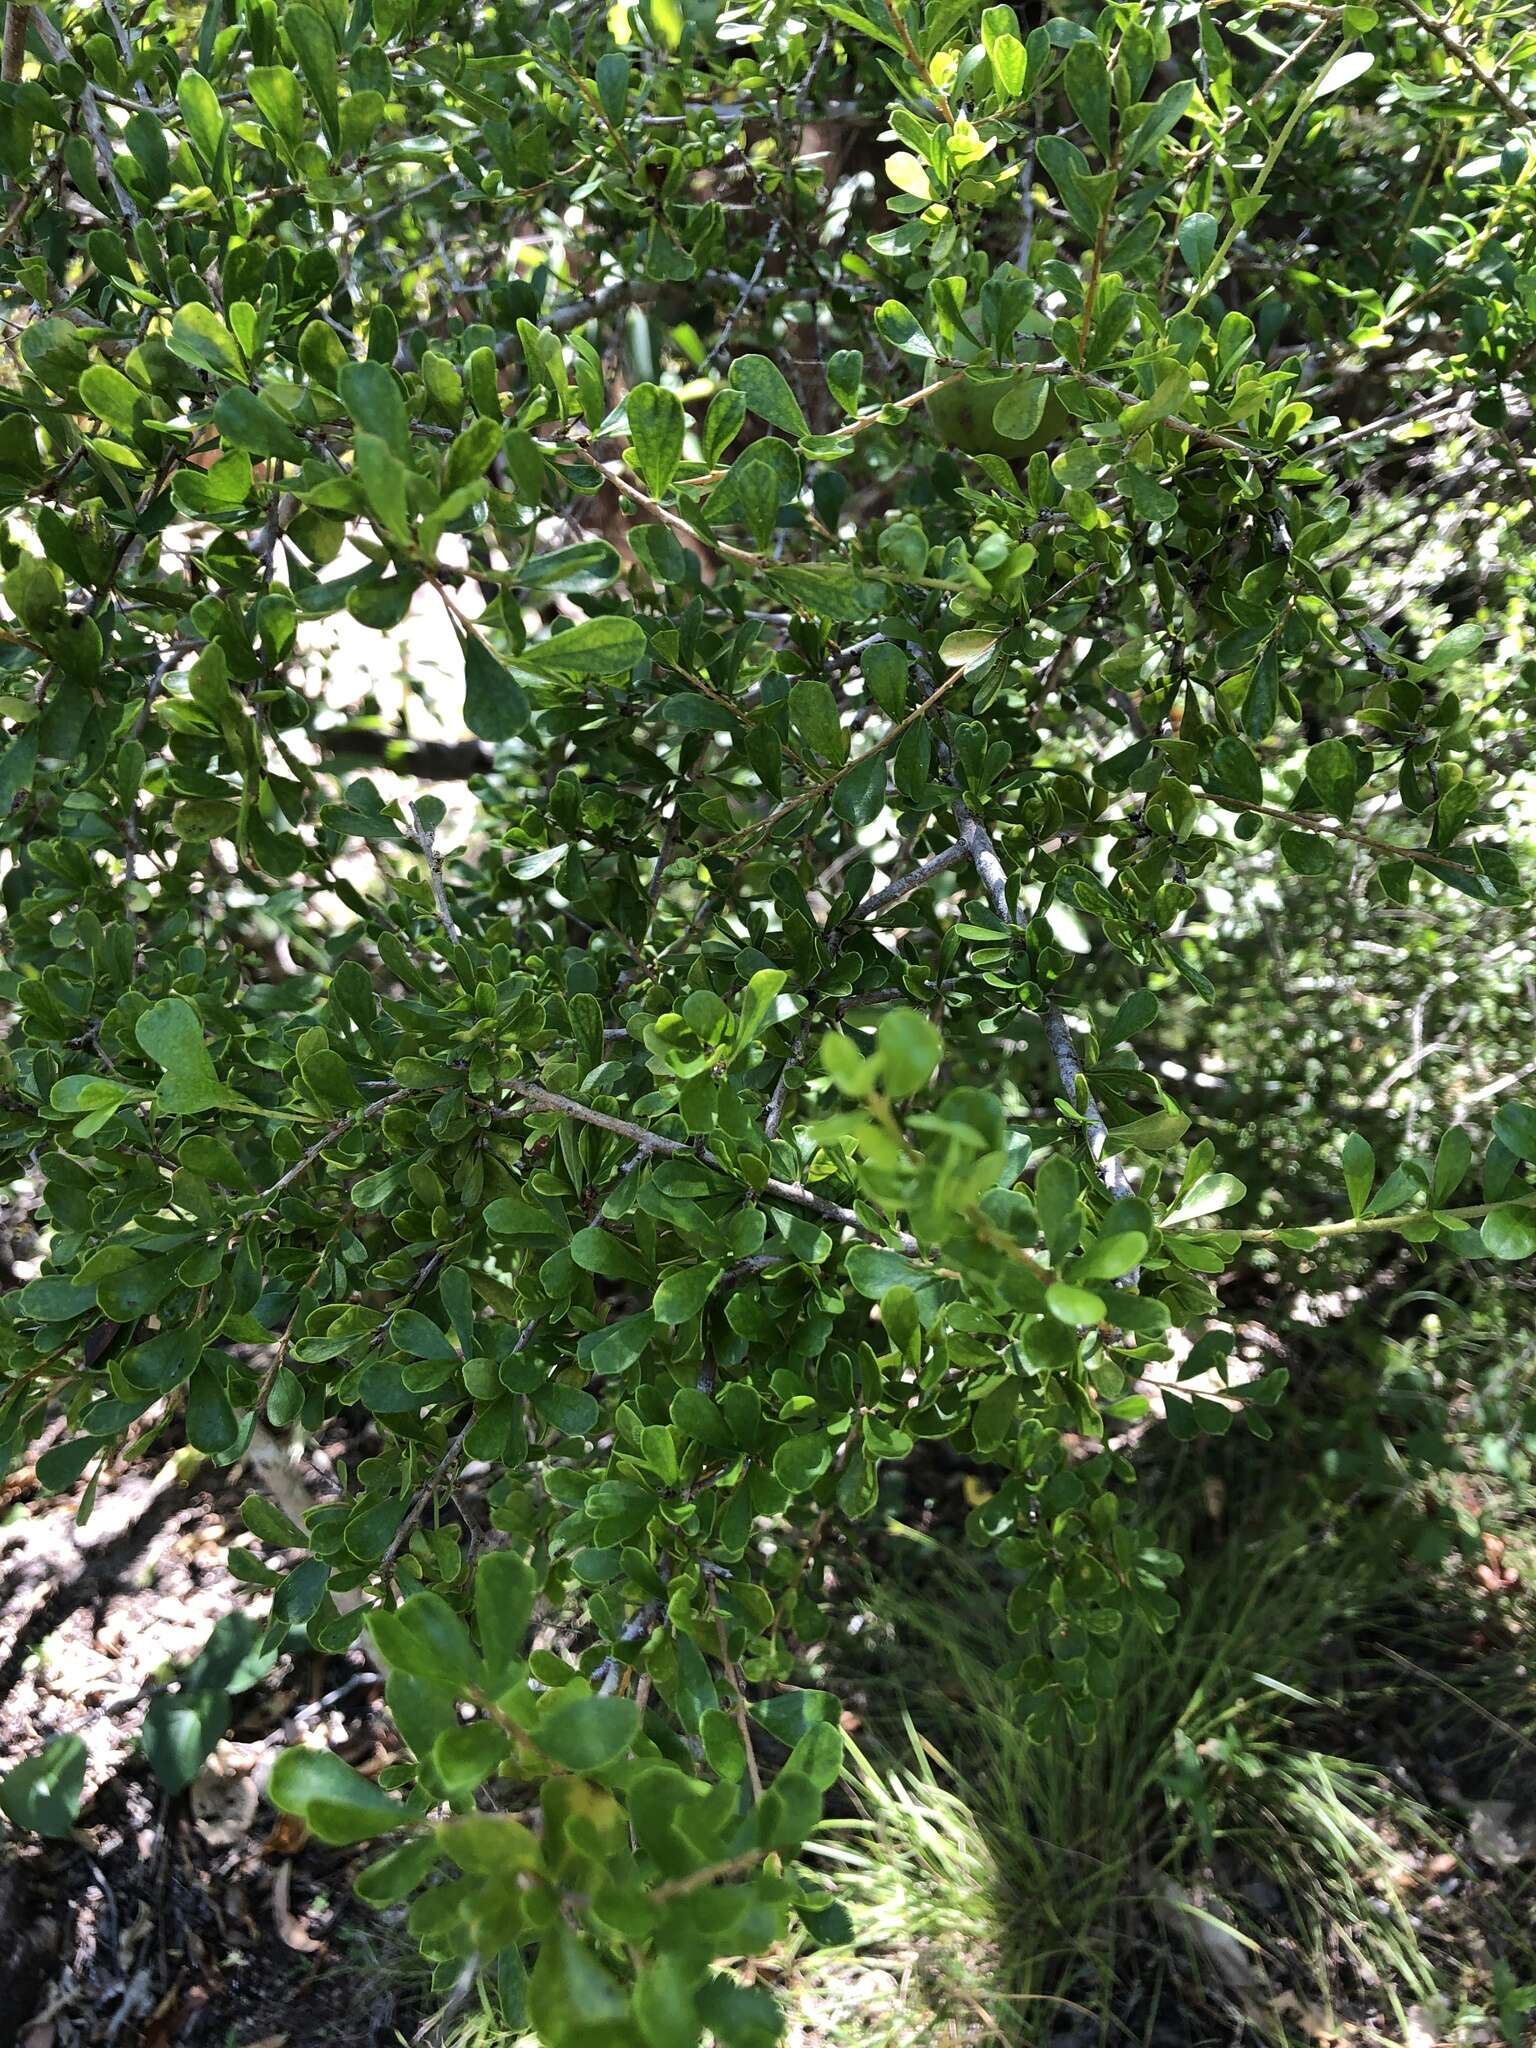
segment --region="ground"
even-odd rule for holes
[[[42,1497],[27,1470],[8,1483],[0,1519],[0,1772],[58,1733],[78,1732],[89,1748],[86,1800],[71,1839],[0,1847],[0,2048],[87,2048],[116,2043],[156,2048],[318,2048],[330,2042],[389,2043],[415,2030],[417,1984],[377,1968],[378,1920],[351,1899],[349,1856],[317,1845],[259,1797],[271,1761],[285,1742],[322,1736],[365,1770],[388,1757],[380,1684],[360,1651],[341,1659],[284,1657],[261,1683],[234,1698],[229,1733],[186,1794],[167,1795],[136,1745],[143,1712],[157,1685],[202,1649],[219,1618],[253,1599],[223,1565],[245,1486],[204,1466],[183,1484],[174,1458],[156,1475],[126,1474],[104,1490],[88,1522],[76,1526],[77,1496]]]

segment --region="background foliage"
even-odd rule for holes
[[[181,1442],[222,1465],[344,1415],[367,1419],[331,1493],[298,1518],[253,1492],[238,1569],[271,1599],[265,1644],[373,1642],[407,1755],[376,1784],[320,1749],[284,1757],[271,1796],[329,1842],[392,1838],[360,1889],[410,1914],[429,1958],[482,1971],[550,2044],[772,2040],[772,1997],[719,1965],[846,1921],[799,1851],[842,1764],[838,1698],[806,1680],[830,1543],[949,1458],[983,1475],[954,1534],[1006,1575],[1010,1694],[1033,1741],[1082,1741],[1125,1685],[1124,1648],[1174,1624],[1181,1556],[1133,1511],[1135,1441],[1270,1428],[1286,1372],[1240,1347],[1241,1320],[1325,1269],[1359,1285],[1383,1250],[1475,1274],[1536,1252],[1536,1111],[1517,1094],[1530,1022],[1524,895],[1510,845],[1532,679],[1512,526],[1526,510],[1533,295],[1526,23],[1357,7],[858,8],[288,6],[12,11],[0,133],[10,368],[4,388],[4,1139],[47,1245],[42,1270],[4,1298],[0,1436],[14,1459],[62,1412],[38,1475],[60,1489]],[[375,673],[423,607],[444,620],[462,673],[423,740],[346,701],[317,652],[339,618],[376,637]],[[1346,1024],[1331,969],[1341,925],[1365,932],[1411,989],[1409,1045],[1394,1040],[1395,983]],[[20,1826],[69,1826],[68,1748],[24,1763],[2,1796]],[[227,1688],[214,1673],[149,1740],[190,1776]],[[1474,1033],[1488,1063],[1459,1094],[1417,1091],[1433,1057]],[[464,1467],[490,1467],[483,1527],[460,1513]],[[1286,1008],[1256,998],[1258,955],[1275,956]]]

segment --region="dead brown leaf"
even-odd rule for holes
[[[285,1946],[298,1952],[313,1953],[323,1949],[324,1943],[311,1935],[305,1925],[290,1911],[289,1896],[293,1863],[285,1861],[278,1865],[273,1874],[271,1898],[274,1929]]]

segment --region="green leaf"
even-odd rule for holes
[[[907,307],[897,300],[887,300],[875,311],[874,320],[876,329],[883,339],[903,353],[922,359],[935,360],[938,353],[928,336]]]
[[[534,557],[522,566],[518,577],[524,589],[577,594],[595,594],[609,587],[619,576],[622,566],[618,551],[605,541],[590,539]]]
[[[1453,1125],[1445,1131],[1438,1146],[1432,1181],[1431,1206],[1438,1208],[1446,1203],[1464,1180],[1472,1162],[1472,1146],[1470,1137],[1463,1126]],[[1532,1144],[1536,1147],[1536,1113],[1532,1113]]]
[[[135,1035],[141,1048],[165,1073],[154,1094],[157,1105],[171,1115],[195,1115],[212,1108],[240,1105],[241,1099],[222,1085],[204,1041],[200,1019],[193,1005],[183,997],[164,997],[136,1020]]]
[[[646,2048],[696,2048],[702,2038],[703,2022],[698,2003],[698,1968],[685,1956],[663,1952],[638,1973],[633,1992],[633,2017]]]
[[[998,434],[1027,441],[1035,434],[1041,424],[1050,390],[1050,380],[1044,377],[1023,377],[1013,380],[996,405],[992,417],[992,427]]]
[[[569,1244],[570,1256],[581,1270],[612,1280],[645,1280],[648,1276],[648,1267],[633,1246],[613,1233],[597,1226],[589,1226],[576,1233]]]
[[[1152,1027],[1160,1013],[1160,1005],[1156,996],[1146,989],[1136,989],[1123,998],[1102,1035],[1102,1043],[1106,1049],[1138,1036]]]
[[[1219,224],[1213,215],[1204,211],[1194,211],[1180,222],[1177,234],[1178,245],[1186,267],[1196,279],[1203,277],[1214,257],[1219,238]]]
[[[248,367],[238,344],[226,324],[210,307],[194,300],[178,308],[167,334],[167,343],[173,353],[193,367],[238,380],[246,378]]]
[[[390,1323],[390,1339],[396,1346],[418,1359],[459,1363],[459,1354],[445,1332],[427,1316],[413,1309],[397,1311]]]
[[[518,657],[520,664],[538,671],[579,676],[628,676],[646,653],[645,632],[635,619],[606,615],[583,620],[569,629],[527,646]]]
[[[664,496],[678,468],[683,452],[686,418],[681,401],[674,391],[645,382],[632,387],[626,400],[625,415],[634,446],[636,461],[650,494],[658,498]]]
[[[337,1846],[347,1846],[391,1831],[409,1819],[407,1809],[330,1751],[299,1747],[284,1750],[273,1767],[267,1793],[274,1806],[303,1820],[319,1840]]]
[[[386,364],[370,360],[346,363],[337,377],[337,391],[360,434],[374,436],[398,461],[407,462],[410,452],[410,420],[398,379]],[[307,8],[289,11],[311,12]]]
[[[853,765],[839,780],[832,801],[833,812],[857,830],[873,823],[885,806],[888,761],[885,752],[870,754]]]
[[[1479,651],[1486,637],[1486,628],[1478,621],[1467,621],[1453,629],[1438,640],[1424,657],[1421,668],[1426,675],[1435,676],[1443,673],[1458,662],[1469,659]]]
[[[1509,1204],[1494,1209],[1482,1220],[1481,1235],[1483,1246],[1492,1257],[1507,1261],[1522,1260],[1536,1255],[1536,1211],[1524,1206]]]
[[[183,72],[177,86],[177,100],[192,143],[205,164],[212,167],[221,157],[227,123],[214,88],[197,70]]]
[[[834,1447],[824,1434],[817,1433],[792,1438],[780,1446],[773,1458],[774,1477],[792,1496],[808,1492],[831,1465]]]
[[[392,1670],[458,1690],[461,1696],[481,1689],[486,1674],[462,1619],[437,1592],[425,1591],[410,1595],[395,1611],[379,1610],[370,1616],[370,1629],[380,1654]]]
[[[1337,56],[1326,68],[1313,90],[1313,99],[1322,99],[1344,88],[1370,71],[1375,59],[1369,50],[1347,50]]]
[[[1536,1108],[1523,1102],[1512,1102],[1501,1105],[1493,1115],[1493,1135],[1516,1157],[1528,1163],[1536,1163]]]
[[[508,740],[528,730],[531,714],[528,698],[518,681],[475,633],[462,637],[465,688],[464,713],[466,726],[476,737],[493,742]]]
[[[213,409],[213,420],[224,446],[265,459],[302,463],[308,452],[303,441],[270,405],[242,385],[229,387],[222,395]]]
[[[333,153],[341,150],[341,128],[339,104],[339,74],[336,42],[324,15],[306,4],[290,4],[284,9],[281,19],[282,31],[294,53],[304,79],[317,106],[324,133]]]
[[[789,693],[790,718],[796,734],[804,746],[822,761],[839,767],[848,757],[848,739],[841,722],[837,701],[828,685],[819,678],[806,677],[795,681]]]
[[[775,1012],[779,998],[789,979],[787,972],[781,969],[760,969],[752,975],[741,998],[734,1039],[734,1050],[745,1050],[754,1044]]]
[[[0,1780],[0,1810],[15,1827],[51,1838],[67,1838],[73,1827],[83,1792],[88,1753],[84,1741],[76,1734],[67,1734],[52,1739],[38,1756],[24,1760]]]
[[[651,1305],[652,1313],[658,1322],[669,1325],[687,1322],[700,1314],[718,1282],[722,1268],[717,1264],[702,1264],[673,1271],[665,1277],[657,1288]]]
[[[443,1850],[435,1836],[427,1837],[407,1843],[370,1863],[354,1880],[354,1891],[365,1903],[376,1908],[385,1908],[397,1904],[418,1890],[440,1859]]]
[[[508,1737],[490,1722],[477,1721],[447,1730],[437,1738],[432,1750],[432,1765],[449,1797],[472,1793],[505,1761],[509,1753]]]
[[[805,1777],[821,1792],[829,1791],[837,1783],[842,1771],[844,1744],[841,1728],[831,1721],[821,1721],[809,1726],[796,1744],[784,1768]]]
[[[1073,42],[1067,52],[1063,75],[1067,96],[1074,112],[1088,131],[1102,156],[1107,160],[1111,154],[1111,95],[1109,75],[1103,52],[1095,40]]]
[[[849,1281],[861,1295],[879,1301],[893,1287],[913,1287],[921,1276],[919,1270],[899,1254],[883,1247],[854,1244],[847,1253],[845,1267]]]
[[[1135,1270],[1145,1257],[1148,1247],[1148,1238],[1140,1231],[1110,1233],[1087,1248],[1073,1268],[1074,1279],[1099,1279],[1116,1280]]]
[[[942,1042],[938,1032],[928,1018],[913,1009],[892,1009],[880,1018],[876,1033],[883,1087],[892,1098],[899,1101],[918,1093],[930,1082],[942,1056]]]
[[[239,1438],[239,1426],[222,1383],[210,1366],[201,1363],[193,1372],[188,1383],[185,1414],[188,1441],[194,1449],[215,1456],[232,1448]]]
[[[1246,1194],[1246,1186],[1231,1173],[1213,1172],[1199,1177],[1175,1209],[1161,1219],[1161,1228],[1169,1229],[1225,1209],[1242,1200]]]
[[[158,1694],[146,1711],[140,1738],[143,1751],[161,1785],[174,1796],[190,1785],[223,1736],[229,1724],[230,1700],[225,1691],[182,1688],[175,1692]]]
[[[634,1701],[613,1696],[592,1696],[561,1702],[557,1693],[548,1709],[540,1715],[532,1731],[534,1741],[545,1754],[569,1770],[586,1772],[602,1770],[615,1763],[627,1752],[639,1732],[641,1715]]]
[[[841,1704],[834,1695],[821,1691],[788,1688],[770,1697],[750,1702],[750,1716],[779,1741],[792,1748],[813,1728],[819,1725],[837,1725],[841,1718]]]
[[[130,439],[136,432],[147,410],[145,393],[114,367],[104,364],[93,364],[83,372],[79,382],[80,399],[97,417],[119,434]]]
[[[1090,1291],[1065,1282],[1052,1282],[1046,1290],[1046,1305],[1051,1315],[1064,1324],[1077,1328],[1089,1328],[1103,1321],[1107,1308],[1102,1298]]]
[[[537,1577],[528,1563],[509,1549],[486,1552],[476,1568],[474,1592],[476,1626],[490,1689],[494,1694],[507,1684],[521,1663],[538,1587]]]
[[[1329,738],[1318,743],[1309,750],[1306,763],[1308,780],[1323,806],[1346,823],[1352,815],[1358,782],[1355,755],[1345,741]]]
[[[1363,1213],[1375,1177],[1376,1165],[1373,1150],[1361,1135],[1352,1131],[1346,1138],[1342,1150],[1342,1165],[1347,1193],[1353,1217],[1358,1217]]]
[[[45,1323],[69,1321],[95,1307],[96,1295],[94,1286],[82,1286],[60,1277],[46,1276],[26,1283],[14,1298],[23,1315],[33,1320]]]
[[[941,644],[939,651],[941,661],[950,668],[958,668],[967,673],[980,668],[990,661],[999,637],[996,633],[970,630],[949,634]]]
[[[768,357],[761,355],[743,355],[731,362],[729,385],[740,393],[750,411],[788,434],[798,437],[808,434],[809,427],[802,410],[782,372]]]
[[[286,66],[253,66],[245,73],[246,85],[260,113],[290,151],[298,146],[305,132],[302,91],[296,74]]]
[[[564,1435],[580,1436],[590,1433],[598,1421],[601,1411],[595,1398],[580,1388],[557,1381],[535,1390],[531,1398],[533,1409],[540,1422]]]
[[[628,2028],[630,2005],[627,1992],[590,1946],[559,1920],[540,1943],[538,1958],[529,1979],[528,2014],[538,2039],[555,2048],[600,2048],[601,2043],[621,2041]]]

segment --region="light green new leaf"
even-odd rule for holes
[[[233,385],[223,392],[214,408],[213,420],[224,446],[262,458],[301,463],[308,452],[303,441],[273,407],[242,385]]]
[[[1162,1219],[1162,1228],[1170,1229],[1220,1211],[1242,1200],[1246,1194],[1246,1186],[1231,1173],[1211,1172],[1198,1178],[1180,1204]]]
[[[259,111],[283,143],[292,151],[303,138],[305,129],[302,89],[294,72],[285,66],[253,66],[246,73],[247,86]]]

